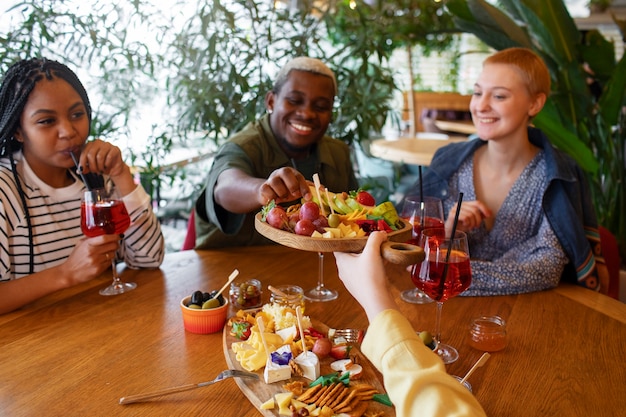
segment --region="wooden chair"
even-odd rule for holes
[[[615,299],[619,299],[619,277],[621,262],[617,240],[613,234],[607,229],[601,226],[599,226],[600,241],[602,253],[607,270],[608,270],[609,280],[607,288],[601,288],[601,292]]]
[[[422,118],[425,110],[456,111],[469,111],[469,106],[472,95],[463,95],[458,93],[448,92],[413,92],[414,102],[414,110],[415,132],[422,132],[426,131]],[[403,120],[411,120],[409,113],[408,96],[408,92],[404,92],[404,97]]]

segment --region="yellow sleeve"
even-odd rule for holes
[[[385,388],[396,409],[397,416],[415,416],[419,415],[438,416],[486,416],[485,412],[474,396],[454,378],[447,374],[445,366],[438,356],[425,346],[407,319],[398,310],[385,310],[376,316],[370,325],[362,344],[362,351],[383,375]]]

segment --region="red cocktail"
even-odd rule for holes
[[[81,227],[82,231],[86,236],[91,237],[99,236],[105,234],[121,234],[130,226],[130,218],[124,204],[121,200],[105,200],[107,201],[87,203],[84,200],[81,205]]]
[[[131,221],[125,205],[121,199],[116,199],[111,197],[111,193],[104,189],[96,189],[85,191],[81,205],[81,231],[88,237],[94,237],[107,234],[121,234],[127,230]],[[103,295],[117,295],[131,290],[137,287],[135,283],[130,283],[122,282],[117,273],[115,257],[111,257],[111,263],[113,275],[113,283],[99,292]],[[108,253],[106,258],[109,259]]]
[[[468,253],[456,250],[452,250],[448,262],[445,262],[445,258],[436,253],[430,252],[428,258],[421,264],[420,268],[414,268],[411,278],[415,286],[424,292],[431,298],[436,301],[445,301],[460,294],[468,288],[471,282],[471,271]],[[446,278],[442,283],[442,278],[447,266]]]
[[[451,346],[441,343],[441,334],[440,325],[443,302],[458,295],[467,289],[471,282],[471,273],[470,260],[467,237],[463,232],[457,231],[452,239],[443,237],[438,229],[426,229],[422,231],[421,245],[424,249],[426,259],[420,264],[413,267],[411,278],[415,286],[436,301],[437,309],[435,338],[438,346],[437,352],[446,365],[458,360],[458,352]]]
[[[414,244],[420,246],[420,241],[423,230],[435,229],[442,237],[445,235],[443,206],[441,200],[433,197],[427,197],[409,196],[404,201],[400,216],[404,220],[408,222],[413,226],[412,237],[407,243]],[[418,288],[414,288],[402,291],[401,298],[404,301],[415,304],[424,304],[434,301]]]

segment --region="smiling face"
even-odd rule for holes
[[[22,143],[24,156],[37,176],[51,185],[58,186],[63,185],[63,180],[66,176],[66,170],[74,166],[70,152],[77,153],[88,137],[89,129],[89,119],[85,105],[80,96],[70,84],[61,78],[56,77],[51,80],[43,79],[37,83],[28,98],[20,119],[20,124],[15,135],[16,139]]]
[[[511,136],[516,137],[520,135],[525,137],[527,127],[531,118],[539,112],[545,102],[545,96],[542,92],[533,97],[530,93],[527,85],[522,76],[519,69],[513,65],[505,64],[486,64],[474,86],[474,92],[470,104],[470,110],[479,138],[486,140],[493,140]]]
[[[286,152],[288,156],[296,158],[307,154],[311,146],[323,137],[331,121],[334,98],[334,84],[330,77],[306,71],[292,70],[289,74],[287,81],[278,92],[269,92],[266,97],[266,106],[270,113],[270,125],[282,149]]]

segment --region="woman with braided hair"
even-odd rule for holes
[[[141,186],[135,184],[129,167],[124,162],[119,148],[102,140],[87,141],[91,122],[91,106],[85,90],[78,78],[67,66],[52,60],[35,58],[19,61],[9,68],[0,87],[0,314],[12,311],[51,293],[95,278],[109,268],[113,255],[133,268],[151,268],[160,266],[164,255],[164,241],[158,221],[151,208],[150,197]],[[90,238],[83,237],[80,226],[80,199],[88,186],[113,182],[131,217],[131,225],[124,235],[106,235]],[[85,181],[94,182],[86,185],[77,174],[73,157],[78,159],[79,172]]]

